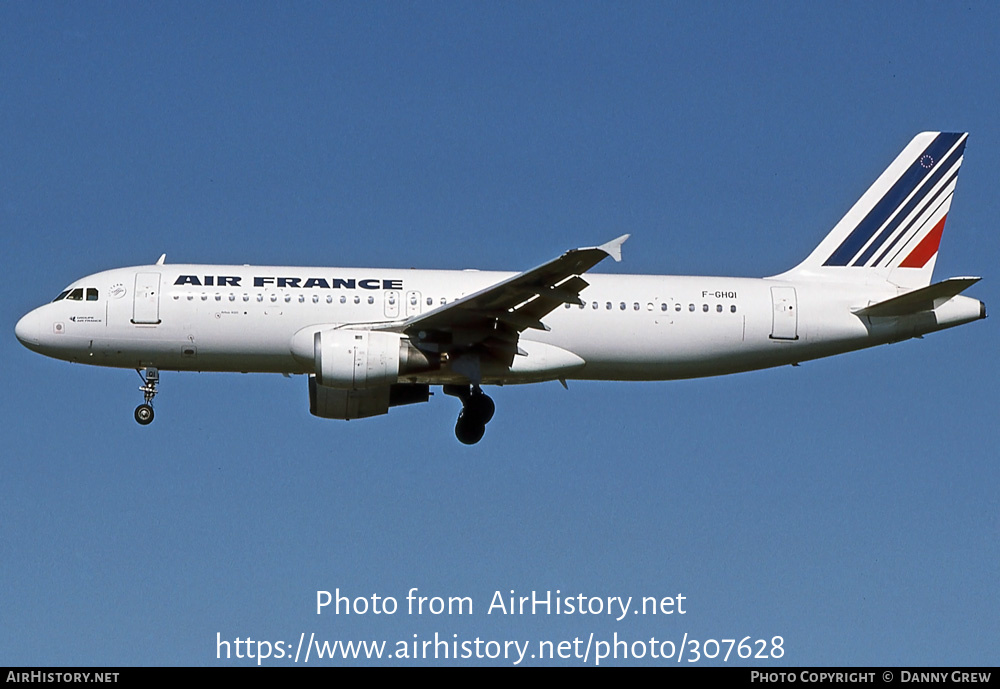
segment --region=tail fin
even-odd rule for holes
[[[923,132],[914,138],[809,256],[806,260],[780,277],[812,277],[847,282],[889,282],[903,288],[914,289],[930,284],[944,225],[954,192],[968,133]]]

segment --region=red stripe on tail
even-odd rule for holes
[[[944,215],[941,219],[928,234],[902,262],[899,267],[916,268],[923,268],[930,259],[937,253],[945,222],[947,215]]]

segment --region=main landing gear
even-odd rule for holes
[[[134,414],[135,420],[141,425],[148,425],[153,421],[154,413],[151,403],[157,392],[156,387],[159,381],[159,376],[158,369],[151,367],[145,369],[145,377],[137,368],[137,372],[142,380],[144,384],[138,389],[144,393],[145,399],[144,403],[136,407]]]
[[[484,435],[486,424],[493,418],[495,411],[495,405],[492,399],[483,393],[479,385],[466,386],[460,385],[444,385],[442,391],[446,394],[458,397],[462,402],[463,408],[458,417],[455,429],[456,436],[461,443],[468,445],[478,443]]]

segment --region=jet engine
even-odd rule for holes
[[[412,345],[408,339],[397,333],[370,331],[336,329],[316,332],[313,336],[315,373],[318,385],[340,389],[358,390],[385,386],[396,383],[399,375],[429,370],[432,366],[426,355]]]
[[[398,384],[398,376],[432,369],[432,364],[425,354],[413,346],[407,338],[397,333],[340,329],[333,329],[314,332],[313,341],[315,375],[309,376],[310,413],[324,418],[345,419],[363,418],[387,413],[390,407],[427,401],[430,395],[428,384]]]

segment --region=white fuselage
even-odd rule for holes
[[[98,273],[72,283],[66,290],[82,289],[80,298],[64,298],[33,310],[17,324],[17,337],[31,349],[58,359],[103,366],[169,370],[313,373],[312,358],[293,354],[293,341],[327,327],[357,327],[363,329],[425,313],[512,276],[512,272],[314,268],[177,264],[123,268]],[[549,330],[527,329],[520,336],[521,353],[508,371],[484,373],[482,383],[497,384],[557,379],[628,380],[665,380],[717,375],[789,364],[917,336],[981,318],[984,308],[978,300],[956,295],[934,310],[896,318],[865,318],[851,312],[898,294],[891,285],[839,284],[830,281],[592,274],[580,296],[584,303],[560,306],[542,319]],[[400,382],[439,384],[463,380],[446,365],[436,370],[400,376]]]
[[[151,423],[160,370],[271,372],[307,375],[310,413],[321,418],[354,419],[386,414],[393,407],[427,402],[432,384],[463,402],[454,433],[464,445],[480,441],[496,407],[480,386],[559,380],[666,380],[719,375],[795,363],[910,338],[986,317],[984,304],[960,294],[980,279],[960,276],[932,284],[934,265],[967,141],[966,133],[924,132],[918,133],[804,261],[780,275],[764,279],[593,274],[589,271],[607,257],[620,262],[627,233],[599,246],[571,249],[543,264],[521,273],[211,265],[154,265],[105,271],[76,282],[49,304],[28,313],[16,326],[17,339],[36,352],[71,361],[141,370],[145,402],[134,410],[137,423]]]

